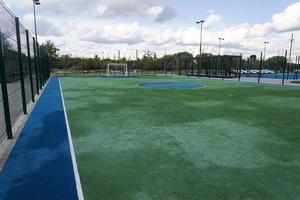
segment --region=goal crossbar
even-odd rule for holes
[[[107,66],[107,76],[109,77],[111,74],[111,69],[114,67],[120,67],[124,70],[123,74],[124,76],[128,76],[129,72],[128,74],[128,65],[125,63],[108,63]]]

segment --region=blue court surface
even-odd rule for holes
[[[78,199],[76,184],[67,129],[64,113],[64,109],[60,91],[59,78],[52,78],[49,82],[40,99],[27,122],[4,168],[0,174],[0,200],[20,200],[24,199],[33,200],[37,199],[46,200],[71,200]]]
[[[189,83],[185,83],[167,82],[153,82],[151,83],[144,83],[138,84],[139,87],[153,89],[173,89],[177,90],[184,89],[194,89],[206,87],[206,86],[199,84]]]

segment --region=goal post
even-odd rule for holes
[[[108,77],[112,75],[112,71],[115,75],[115,73],[122,74],[124,76],[128,76],[129,72],[128,71],[128,67],[127,63],[108,63],[107,66],[107,75]]]

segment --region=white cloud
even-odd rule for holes
[[[183,23],[181,28],[174,28],[166,23],[161,23],[175,18],[180,13],[171,5],[163,5],[155,0],[54,0],[42,1],[42,6],[38,7],[38,29],[41,40],[51,39],[56,42],[62,50],[62,52],[73,52],[77,55],[92,55],[103,51],[109,52],[116,48],[124,49],[128,48],[147,49],[158,50],[161,54],[168,49],[177,50],[194,49],[196,53],[199,45],[199,26],[187,26]],[[203,36],[204,46],[204,51],[213,52],[218,52],[219,37],[225,37],[224,45],[227,53],[242,52],[260,52],[263,48],[263,43],[266,39],[271,42],[269,48],[275,51],[289,48],[288,40],[291,34],[283,33],[293,30],[300,30],[300,2],[291,5],[282,12],[274,14],[271,21],[254,25],[251,25],[247,23],[235,24],[228,26],[223,22],[221,26],[217,26],[222,20],[222,16],[212,10],[208,12],[209,16],[205,23]],[[28,28],[33,31],[33,16],[25,13],[32,13],[32,7],[31,0],[5,0],[9,2],[11,8],[25,14],[21,18],[21,22]],[[95,18],[96,13],[99,18]],[[152,22],[147,19],[154,20]],[[153,22],[159,22],[159,24]]]
[[[107,7],[102,5],[98,5],[97,10],[98,14],[101,16],[105,15],[106,10],[107,12]]]
[[[154,6],[153,0],[128,0],[124,1],[116,0],[101,0],[98,7],[106,8],[101,10],[103,12],[98,12],[99,16],[104,17],[112,18],[115,17],[122,17],[137,16],[141,16],[145,15],[145,11],[147,11]]]
[[[217,11],[213,10],[208,10],[207,13],[212,14],[213,14]]]
[[[159,14],[163,12],[164,8],[165,7],[159,6],[155,6],[148,9],[150,10],[148,11],[150,15],[154,16],[158,16]]]
[[[37,16],[37,23],[38,31],[39,35],[44,36],[62,36],[62,33],[59,28],[55,25],[49,20],[40,16]],[[26,14],[28,15],[24,15],[21,19],[22,24],[32,32],[30,33],[34,33],[34,20],[33,22],[34,16],[31,14]]]
[[[177,16],[177,12],[176,9],[169,5],[166,6],[162,8],[164,9],[157,15],[157,16],[155,20],[157,22],[161,23],[167,21],[176,17]]]
[[[272,25],[275,30],[281,32],[292,31],[296,30],[300,30],[300,2],[288,6],[282,13],[280,13],[274,14],[272,18]]]
[[[210,28],[214,26],[216,24],[222,20],[222,17],[219,15],[215,14],[211,14],[207,19],[204,25],[205,28]]]
[[[121,44],[123,43],[131,45],[140,43],[144,42],[144,40],[143,33],[138,24],[139,23],[135,23],[131,24],[124,24],[112,25],[96,26],[93,24],[88,24],[81,26],[85,28],[81,29],[82,35],[81,39],[92,42],[96,43],[105,44]]]
[[[156,22],[163,22],[171,19],[177,16],[177,12],[172,6],[168,5],[164,6],[158,5],[156,4],[155,0],[128,0],[124,1],[116,0],[101,0],[98,6],[98,16],[107,18],[128,17],[139,17],[154,16]]]
[[[22,0],[4,0],[5,4],[9,6],[10,7],[26,8],[32,7],[32,1]]]
[[[74,11],[84,11],[84,9],[89,7],[92,4],[88,4],[90,3],[94,1],[95,0],[50,0],[48,1],[41,1],[41,6],[37,6],[37,10],[42,12],[45,13],[51,13],[49,14],[55,13],[55,15],[64,15],[68,13],[74,13]],[[27,10],[25,9],[32,11],[32,0],[3,0],[6,1],[8,5],[9,4],[11,8],[17,8],[23,10]]]

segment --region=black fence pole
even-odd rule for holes
[[[182,70],[181,72],[182,66],[182,60],[180,56],[179,59],[179,76],[183,75],[182,74]]]
[[[263,60],[262,55],[263,57],[263,52],[261,52],[260,60],[259,73],[258,80],[258,84],[260,84],[261,78],[261,74],[262,70]]]
[[[29,34],[28,30],[26,30],[26,34],[27,46],[27,50],[28,56],[27,54],[28,59],[29,71],[30,79],[31,91],[32,102],[35,102],[34,86],[33,79],[32,70],[31,55],[30,49]]]
[[[46,53],[47,64],[46,62],[47,68],[47,82],[50,77],[51,75],[50,62],[49,57]],[[101,72],[101,71],[100,70],[100,72]]]
[[[282,85],[286,84],[285,83],[285,75],[287,67],[287,50],[285,53],[285,62],[283,70],[283,72]]]
[[[240,56],[239,69],[239,81],[241,81],[241,77],[242,63],[242,53]]]
[[[26,96],[25,91],[24,74],[23,66],[22,55],[21,39],[20,36],[20,29],[19,18],[17,17],[15,18],[16,24],[16,34],[17,38],[18,54],[19,71],[20,75],[21,85],[22,98],[23,110],[24,114],[28,114],[27,113]]]
[[[6,126],[6,130],[7,138],[9,139],[13,139],[12,127],[11,122],[10,110],[9,105],[9,101],[7,88],[6,77],[5,67],[4,56],[3,42],[2,33],[0,29],[0,77],[2,93],[3,104],[5,121]]]
[[[225,78],[225,70],[224,61],[224,57],[219,55],[221,67],[220,65],[221,69],[222,73],[221,71],[222,74],[222,80],[226,79]]]
[[[194,58],[191,58],[192,62],[192,72],[191,73],[193,77],[194,75],[194,66],[195,62],[194,64]]]
[[[41,68],[42,84],[44,87],[45,83],[45,57],[44,53],[45,54],[42,47],[40,45],[39,49],[40,47],[40,54]],[[70,65],[71,67],[71,64]]]
[[[250,58],[248,58],[247,61],[247,67],[246,65],[247,69],[247,75],[245,76],[249,77],[250,75]]]
[[[200,64],[201,66],[200,61],[201,63],[200,56],[198,60],[196,56],[196,58],[198,63],[196,64],[198,64],[197,69],[198,67],[197,71],[198,69],[197,74],[197,76],[200,77]]]
[[[290,67],[291,63],[288,62],[286,66],[286,80],[289,80],[290,71]]]
[[[294,77],[293,78],[295,81],[297,73],[298,61],[298,56],[296,56],[296,59],[294,67],[294,72],[293,70],[294,73]]]
[[[41,66],[40,51],[39,43],[37,42],[36,41],[37,53],[37,58],[39,73],[38,72],[39,78],[39,82],[40,90],[42,90],[43,83],[42,78]]]
[[[188,57],[185,57],[184,61],[185,59],[185,66],[186,64],[185,69],[185,74],[188,75],[188,70],[189,66],[187,65],[189,65],[188,61]]]
[[[206,58],[208,59],[207,62],[207,70],[209,79],[211,79],[211,69],[212,69],[211,65],[212,67],[213,57],[210,58]]]
[[[298,56],[297,69],[296,74],[296,78],[298,81],[299,70],[300,60],[300,56]]]
[[[42,46],[39,46],[39,50],[40,56],[39,54],[40,60],[41,75],[42,86],[44,86],[45,81],[44,72],[44,53],[42,48],[40,47]]]
[[[275,77],[277,80],[278,76],[279,62],[280,59],[279,54],[276,60],[277,60],[276,70],[275,73],[276,74]]]
[[[39,87],[40,89],[39,82],[39,78],[38,74],[39,74],[38,70],[37,55],[37,50],[36,41],[34,37],[33,36],[33,41],[34,57],[34,61],[35,73],[36,81],[35,85],[36,84],[37,93],[39,96]]]

